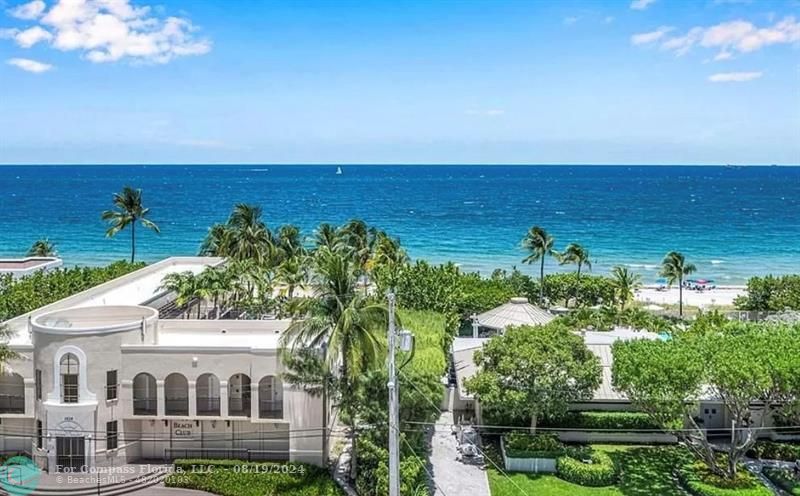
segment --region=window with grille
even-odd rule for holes
[[[39,369],[35,369],[35,396],[37,400],[42,400],[42,371]]]
[[[42,450],[43,446],[43,424],[41,420],[38,420],[36,426],[37,424],[37,448]]]
[[[118,440],[117,421],[106,422],[106,446],[107,450],[117,449],[118,445]]]
[[[117,399],[117,370],[111,370],[107,372],[106,399],[109,400]]]
[[[78,403],[78,385],[79,363],[77,357],[71,353],[67,353],[61,358],[60,365],[60,369],[62,384],[62,403]]]

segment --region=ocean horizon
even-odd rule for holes
[[[0,196],[4,204],[0,221],[0,257],[21,257],[35,240],[46,237],[54,242],[66,265],[98,265],[129,257],[129,237],[126,231],[109,240],[99,213],[111,207],[112,195],[126,185],[143,189],[143,202],[161,228],[161,235],[137,229],[137,259],[152,262],[169,256],[195,255],[208,228],[215,222],[224,222],[235,202],[255,203],[264,209],[264,220],[272,230],[285,223],[296,224],[309,237],[320,222],[340,224],[357,217],[398,237],[413,259],[456,263],[466,270],[488,275],[496,268],[534,273],[536,267],[524,266],[520,241],[530,226],[541,225],[554,237],[557,250],[574,241],[590,249],[594,274],[605,274],[615,265],[624,265],[642,274],[645,284],[656,280],[660,262],[666,252],[677,249],[699,268],[695,276],[714,279],[720,285],[743,284],[749,276],[798,272],[800,257],[800,167],[776,167],[557,165],[341,165],[343,174],[336,174],[337,165],[0,165]],[[548,270],[570,270],[574,267],[557,267],[551,260]]]

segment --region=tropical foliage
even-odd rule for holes
[[[678,252],[672,251],[666,255],[662,262],[660,274],[667,279],[668,284],[678,284],[679,292],[679,315],[683,316],[683,301],[682,296],[685,277],[697,271],[695,265],[686,262],[684,255]]]
[[[746,293],[735,300],[735,304],[740,310],[755,311],[769,311],[800,310],[800,275],[793,275],[775,276],[769,275],[764,277],[753,277],[748,280]]]
[[[134,264],[120,261],[104,267],[77,267],[61,269],[46,272],[40,271],[17,280],[8,275],[0,275],[0,322],[28,312],[116,278],[145,266],[142,262]]]
[[[629,269],[619,266],[615,266],[612,270],[612,276],[613,286],[615,290],[615,299],[619,306],[621,311],[625,311],[625,305],[633,299],[635,291],[641,286],[641,276],[630,272]]]
[[[33,257],[53,257],[57,256],[57,251],[54,243],[46,238],[38,240],[34,242],[28,251],[26,256]]]
[[[137,222],[141,223],[144,227],[160,234],[160,230],[157,224],[147,218],[150,209],[143,206],[142,201],[142,189],[134,189],[126,185],[120,193],[115,193],[113,199],[114,209],[104,211],[101,215],[102,220],[108,223],[109,226],[106,232],[106,237],[112,237],[129,226],[130,228],[131,240],[131,263],[135,262],[136,242],[135,230]]]
[[[595,390],[601,383],[601,368],[599,360],[586,346],[582,338],[560,323],[556,322],[544,326],[507,328],[505,334],[493,337],[482,349],[476,352],[474,359],[480,370],[466,382],[466,388],[480,400],[482,408],[487,411],[502,411],[513,417],[530,419],[532,430],[536,427],[538,418],[559,418],[567,412],[569,404],[591,399]]]
[[[544,265],[546,257],[554,255],[554,238],[547,233],[544,229],[538,226],[533,226],[528,231],[522,241],[523,248],[528,252],[528,256],[523,259],[523,263],[532,264],[539,261],[540,269],[540,278],[539,297],[538,301],[540,306],[545,306],[544,291],[545,282],[544,275]]]
[[[676,435],[699,461],[703,462],[713,475],[730,480],[735,479],[739,464],[745,453],[754,446],[758,431],[774,413],[797,401],[800,390],[800,327],[753,325],[726,323],[711,331],[707,326],[700,332],[692,328],[668,341],[638,340],[614,343],[613,379],[615,388],[625,393],[635,407],[645,412],[664,429]],[[701,422],[695,415],[699,401],[705,393],[720,399],[737,428],[733,441],[716,447],[707,438]],[[762,403],[764,413],[757,419],[752,418],[750,405],[756,402]],[[716,453],[718,449],[727,455],[722,463]]]

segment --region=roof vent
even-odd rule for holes
[[[227,329],[221,329],[221,333],[224,334],[228,333],[227,332]]]
[[[514,304],[527,304],[529,300],[525,297],[514,297],[512,298],[511,298],[510,302]]]

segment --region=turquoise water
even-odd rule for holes
[[[530,225],[542,225],[555,237],[558,248],[576,240],[591,250],[595,273],[604,273],[615,265],[627,265],[642,273],[647,283],[655,279],[660,260],[668,250],[680,250],[699,267],[698,277],[714,278],[721,284],[740,283],[753,274],[800,272],[800,167],[752,167],[742,168],[665,166],[653,167],[599,166],[343,166],[343,175],[335,175],[336,166],[220,165],[216,166],[0,166],[0,256],[20,256],[37,237],[50,237],[67,264],[99,264],[128,256],[128,234],[106,240],[99,212],[110,207],[112,194],[127,184],[144,189],[144,200],[162,229],[162,236],[142,231],[137,248],[141,258],[150,262],[171,255],[195,255],[207,228],[214,222],[223,221],[236,201],[262,205],[266,222],[273,228],[285,223],[297,223],[308,235],[319,222],[341,223],[359,217],[399,237],[412,256],[438,261],[452,260],[468,270],[510,269],[525,256],[518,244]]]

